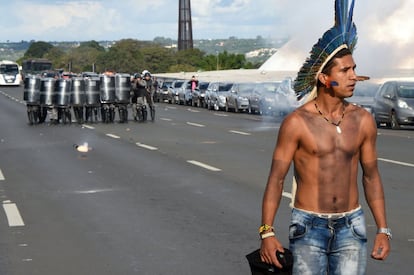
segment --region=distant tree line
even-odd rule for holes
[[[23,60],[35,58],[45,58],[52,61],[54,68],[60,68],[66,71],[70,70],[74,72],[92,71],[92,67],[97,72],[102,72],[108,70],[119,72],[131,73],[141,71],[145,69],[155,73],[202,71],[236,69],[245,69],[258,68],[261,64],[254,64],[247,62],[244,54],[231,54],[226,51],[213,54],[207,54],[198,49],[193,49],[178,51],[173,48],[168,48],[154,42],[142,41],[131,39],[125,39],[117,42],[106,50],[102,45],[95,41],[82,42],[78,47],[67,49],[60,48],[44,41],[33,42],[25,53],[23,57],[18,60],[20,64]]]

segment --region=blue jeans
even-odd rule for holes
[[[290,249],[294,256],[293,275],[323,275],[327,274],[332,275],[350,275],[365,274],[367,258],[367,243],[365,219],[362,209],[358,209],[339,218],[326,218],[294,208],[292,212],[291,224],[289,229]]]

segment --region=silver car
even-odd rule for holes
[[[193,91],[192,96],[192,106],[202,107],[206,107],[206,92],[208,88],[209,84],[209,82],[199,82],[199,83],[196,89]]]
[[[191,82],[188,80],[186,80],[184,84],[178,90],[178,100],[180,105],[191,105],[192,99]]]
[[[209,87],[206,92],[207,100],[207,108],[209,109],[213,109],[217,111],[221,109],[222,110],[224,110],[226,105],[226,98],[231,89],[234,84],[235,83],[212,82],[214,83],[210,83]]]
[[[282,82],[262,82],[257,85],[249,97],[249,108],[248,106],[249,113],[257,113],[261,115],[266,114],[270,114],[276,111],[277,97],[276,98],[278,88]]]
[[[352,97],[346,99],[351,103],[357,105],[365,109],[369,112],[372,113],[372,107],[374,103],[374,99],[376,92],[377,92],[380,85],[378,84],[367,81],[363,81],[365,82],[358,82],[353,93]]]
[[[179,103],[178,92],[179,94],[179,89],[182,89],[185,83],[185,81],[183,80],[174,80],[171,85],[172,86],[168,87],[168,102],[173,104],[177,104]]]
[[[373,112],[377,125],[379,126],[384,123],[394,129],[399,129],[401,125],[410,125],[414,126],[414,81],[386,81],[378,90],[374,99]]]
[[[226,101],[226,105],[225,107],[226,111],[234,110],[234,112],[247,111],[249,107],[249,101],[248,97],[253,91],[256,85],[256,83],[237,83],[235,84],[234,84],[230,92],[227,96]]]

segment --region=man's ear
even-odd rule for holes
[[[330,88],[331,87],[330,78],[327,74],[322,73],[321,72],[318,76],[319,81],[323,84],[328,88]]]

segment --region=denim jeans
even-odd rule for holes
[[[365,274],[367,258],[367,241],[365,220],[363,210],[359,209],[339,218],[323,218],[311,213],[294,208],[292,212],[291,224],[289,229],[290,249],[294,256],[293,275],[323,275],[327,274],[332,275],[350,275]]]

